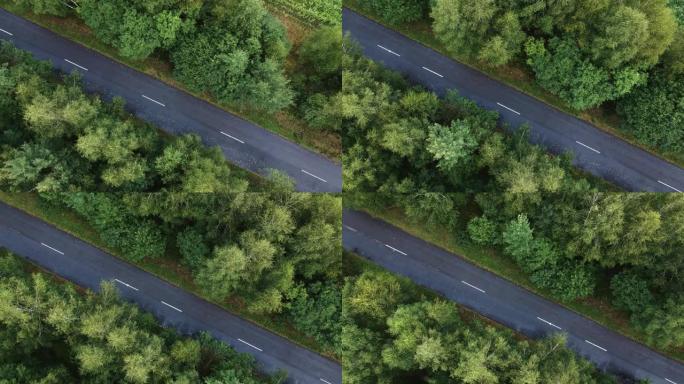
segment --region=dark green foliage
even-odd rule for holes
[[[579,357],[564,346],[565,340],[561,334],[534,342],[517,340],[511,331],[493,326],[470,314],[463,316],[456,304],[419,294],[418,287],[389,273],[367,270],[360,274],[347,277],[343,297],[342,360],[346,383],[393,382],[449,382],[453,381],[479,383],[511,382],[520,383],[551,382],[566,384],[577,383],[614,383],[612,378],[599,372],[590,362]],[[379,293],[390,293],[389,297]]]
[[[134,305],[120,300],[113,283],[103,282],[99,294],[78,292],[71,284],[56,282],[51,276],[41,273],[28,274],[15,256],[2,251],[0,255],[0,274],[4,277],[0,283],[0,331],[3,341],[0,345],[0,380],[9,383],[31,382],[48,384],[84,382],[101,383],[123,382],[132,383],[195,383],[224,382],[228,371],[233,381],[247,384],[275,383],[277,379],[266,377],[257,371],[256,364],[251,356],[238,353],[227,345],[212,338],[207,334],[201,334],[196,338],[183,337],[163,327],[149,314],[143,313]]]
[[[202,263],[208,256],[210,251],[208,247],[205,243],[205,239],[200,232],[193,228],[188,228],[178,233],[176,240],[176,245],[178,248],[182,258],[182,263],[189,268],[194,271],[198,270]]]
[[[177,44],[171,52],[171,60],[174,66],[174,75],[191,89],[197,91],[208,91],[221,102],[254,105],[264,110],[272,112],[282,109],[291,103],[293,96],[283,73],[281,64],[289,49],[283,27],[265,10],[258,0],[236,0],[227,2],[218,2],[209,6],[196,28],[180,36]]]
[[[610,286],[614,297],[613,302],[616,307],[624,309],[632,313],[637,314],[644,309],[650,306],[653,302],[654,298],[649,289],[649,285],[647,281],[635,274],[625,271],[616,275],[611,279]]]
[[[341,293],[338,285],[333,283],[322,283],[318,282],[313,284],[306,288],[302,287],[298,288],[296,296],[292,301],[288,310],[288,315],[296,328],[309,335],[312,335],[317,341],[330,350],[340,353],[341,322],[340,318],[341,314]]]
[[[582,110],[597,106],[608,100],[614,100],[628,93],[637,85],[644,83],[645,79],[645,74],[631,68],[616,70],[611,70],[594,65],[591,61],[583,57],[575,43],[567,39],[552,38],[548,43],[548,47],[544,46],[544,42],[537,40],[529,40],[524,47],[528,57],[527,62],[535,72],[537,82],[545,88],[557,95],[575,109]]]
[[[0,104],[11,108],[11,112],[0,112],[0,126],[4,127],[0,140],[3,150],[0,154],[0,184],[15,192],[35,190],[39,192],[52,192],[94,190],[106,192],[151,191],[160,190],[187,192],[244,192],[248,187],[247,181],[232,174],[219,149],[207,149],[196,136],[185,136],[163,139],[155,128],[135,119],[124,111],[122,101],[118,99],[111,103],[102,103],[98,97],[85,94],[77,74],[56,79],[46,63],[36,61],[7,42],[0,44]]]
[[[62,200],[64,204],[73,209],[88,220],[98,231],[102,240],[115,249],[120,249],[126,257],[134,261],[140,261],[146,258],[159,258],[165,253],[165,242],[159,229],[155,224],[149,220],[138,218],[114,195],[86,193],[72,194],[68,193],[63,195]]]
[[[635,135],[639,140],[652,146],[669,152],[684,153],[684,74],[672,77],[667,75],[663,70],[657,70],[649,79],[647,84],[637,88],[632,92],[618,101],[618,111],[623,118],[622,126],[626,131]]]
[[[396,24],[410,22],[422,19],[426,16],[430,5],[429,0],[370,0],[362,2],[362,6],[381,16],[390,23]]]

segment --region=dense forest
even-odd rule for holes
[[[197,136],[164,137],[153,127],[134,119],[124,111],[120,99],[108,104],[84,93],[76,75],[59,78],[47,63],[34,61],[24,52],[4,42],[0,47],[0,60],[5,64],[0,70],[1,88],[0,187],[11,192],[36,191],[47,204],[75,211],[94,227],[102,241],[133,262],[159,258],[172,252],[207,297],[220,302],[230,297],[249,298],[249,312],[263,314],[277,314],[292,321],[296,328],[316,339],[323,348],[333,353],[337,348],[336,317],[339,311],[339,284],[341,199],[335,196],[295,193],[290,180],[276,172],[256,193],[246,177],[232,170],[218,149],[205,148]]]
[[[680,155],[684,153],[684,104],[682,104],[684,76],[684,2],[677,0],[640,1],[636,0],[565,1],[491,0],[473,2],[462,0],[369,0],[357,4],[390,23],[397,24],[421,20],[430,22],[434,35],[448,51],[458,56],[481,62],[484,66],[499,66],[512,62],[522,63],[533,74],[537,84],[558,97],[574,110],[584,110],[603,105],[616,109],[622,118],[622,128],[646,145]]]
[[[684,198],[678,195],[606,193],[604,184],[581,176],[572,167],[568,156],[552,157],[526,140],[524,127],[510,136],[497,128],[497,114],[477,107],[474,103],[452,92],[442,99],[406,82],[402,77],[362,57],[352,47],[344,56],[344,86],[340,98],[346,152],[344,158],[345,204],[378,212],[397,206],[409,221],[424,228],[439,228],[461,241],[498,249],[515,261],[533,284],[561,300],[570,301],[595,295],[599,290],[608,291],[613,306],[630,313],[632,326],[644,335],[647,343],[663,349],[684,347],[684,329],[679,321],[684,313],[684,287],[678,278],[684,270]]]
[[[337,157],[340,151],[335,122],[318,118],[318,111],[329,108],[327,98],[339,91],[341,84],[339,60],[341,43],[340,8],[335,13],[328,5],[315,7],[305,2],[290,2],[274,1],[277,7],[287,13],[294,13],[301,20],[312,21],[311,16],[320,21],[295,27],[290,33],[296,40],[294,47],[283,24],[265,7],[261,0],[194,0],[190,1],[91,0],[73,2],[58,0],[13,0],[18,9],[44,15],[76,17],[89,28],[99,41],[114,48],[121,57],[137,62],[150,58],[165,64],[160,68],[154,68],[153,72],[166,72],[170,68],[169,77],[185,88],[233,110],[250,111],[247,116],[253,119],[264,113],[272,117],[263,121],[267,129],[276,124],[278,130],[292,131],[296,136],[307,135],[305,142],[328,154]]]
[[[536,341],[522,340],[509,330],[489,323],[475,315],[422,290],[407,279],[399,278],[352,255],[345,255],[345,267],[346,273],[343,298],[342,355],[345,383],[509,383],[606,384],[615,383],[614,379],[599,372],[593,365],[565,347],[564,337],[560,334]]]
[[[552,157],[540,147],[529,144],[526,138],[528,130],[523,126],[512,135],[498,129],[498,113],[480,108],[474,103],[452,91],[443,99],[417,86],[412,86],[399,75],[361,56],[353,43],[348,42],[344,57],[343,90],[335,99],[339,106],[337,110],[341,115],[343,143],[346,151],[343,158],[344,187],[346,191],[367,192],[376,191],[384,196],[412,194],[417,196],[415,215],[439,215],[440,210],[448,216],[450,204],[449,199],[440,202],[439,195],[427,192],[481,191],[524,194],[541,198],[540,194],[568,191],[589,191],[592,187],[590,182],[576,175],[568,156]]]
[[[5,251],[0,252],[0,381],[8,383],[35,383],[50,384],[83,382],[98,383],[126,382],[131,383],[172,383],[183,384],[199,383],[212,384],[235,382],[249,384],[281,382],[282,377],[267,377],[257,371],[252,356],[237,353],[230,347],[206,334],[200,334],[193,338],[183,337],[171,330],[161,327],[151,314],[141,312],[135,305],[122,301],[112,283],[103,283],[99,293],[85,292],[71,284],[57,281],[53,276],[31,268],[17,257]]]
[[[233,172],[218,148],[209,149],[203,146],[198,136],[190,135],[175,137],[162,136],[156,128],[133,118],[124,109],[123,100],[116,98],[111,102],[104,102],[96,96],[85,94],[77,74],[59,78],[48,63],[33,60],[30,55],[3,41],[0,45],[0,144],[0,185],[12,191],[34,191],[43,192],[81,190],[114,192],[119,191],[234,192],[242,192],[249,188],[247,178]],[[281,175],[278,179],[290,183]]]

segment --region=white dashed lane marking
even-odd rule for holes
[[[65,254],[61,251],[50,246],[46,244],[41,242],[41,245],[50,249],[62,255],[64,255]]]
[[[13,36],[13,34],[3,29],[0,29],[0,31],[10,36]]]
[[[326,183],[328,182],[324,179],[302,169],[301,172],[302,172],[321,181]]]
[[[658,179],[658,183],[659,183],[677,192],[679,192],[681,193],[682,191],[674,187],[659,180]]]
[[[545,323],[546,323],[551,326],[556,328],[560,330],[562,330],[562,328],[542,318],[538,317],[536,318]]]
[[[576,143],[588,149],[597,153],[598,154],[602,153],[601,152],[583,143],[579,141],[576,141]]]
[[[521,114],[517,111],[507,106],[497,102],[497,106],[498,105],[518,115],[520,115]]]
[[[401,254],[406,256],[407,254],[389,245],[385,244],[384,244],[385,246],[393,251]]]
[[[142,97],[159,105],[165,107],[165,104],[162,103],[147,96],[143,94]]]
[[[163,301],[161,301],[161,303],[179,312],[183,312],[182,310],[167,303]]]
[[[88,69],[76,63],[65,58],[64,60],[69,63],[77,67],[86,71],[88,71]]]
[[[344,227],[353,232],[357,232],[358,231],[354,228],[346,225],[344,225]]]
[[[261,352],[263,351],[263,350],[243,340],[239,338],[237,340]]]
[[[433,74],[442,78],[444,77],[444,76],[428,68],[423,66],[422,69],[423,69]]]
[[[115,278],[114,280],[119,283],[127,287],[136,291],[139,291],[139,289],[131,285],[120,280]]]
[[[604,348],[587,340],[585,340],[585,342],[597,348],[603,350],[601,351],[607,352],[607,349]]]
[[[396,56],[400,57],[401,55],[383,46],[378,44],[377,46],[382,49]]]
[[[220,131],[220,133],[240,143],[244,144],[244,141],[241,140],[222,131]]]
[[[320,378],[318,379],[324,383],[328,384],[332,384],[332,383],[322,378]]]
[[[486,293],[486,291],[471,284],[465,281],[461,281],[462,283],[466,285],[483,293]]]

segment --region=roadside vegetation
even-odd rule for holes
[[[587,119],[599,126],[666,157],[684,166],[684,110],[681,86],[684,81],[684,25],[682,11],[684,4],[681,0],[636,1],[568,2],[489,1],[471,2],[459,0],[376,0],[360,2],[352,0],[345,3],[394,27],[420,41],[566,111]]]
[[[319,0],[267,0],[267,3],[274,5],[285,10],[299,19],[308,24],[314,24],[335,25],[339,26],[341,23],[341,18],[342,0],[327,0],[323,1]]]
[[[402,77],[363,57],[350,44],[344,58],[344,87],[339,99],[343,124],[345,195],[345,205],[370,211],[383,218],[391,217],[390,212],[397,212],[401,222],[418,229],[419,234],[443,234],[448,248],[453,241],[462,247],[455,251],[519,284],[525,285],[633,338],[673,356],[684,356],[684,330],[680,322],[684,308],[684,289],[677,277],[683,272],[684,198],[676,194],[643,194],[611,193],[612,187],[576,172],[568,156],[552,157],[541,148],[528,143],[524,127],[510,135],[497,129],[497,113],[478,108],[474,103],[451,92],[442,100],[418,87],[409,85]],[[489,255],[489,249],[495,249],[497,263]]]
[[[345,253],[344,259],[345,281],[343,298],[342,355],[345,383],[349,384],[377,382],[382,383],[488,383],[503,382],[510,383],[604,384],[617,383],[616,379],[600,372],[593,364],[566,348],[564,335],[558,334],[536,341],[532,341],[436,295],[353,254]]]
[[[4,250],[0,250],[0,333],[3,341],[0,345],[0,380],[10,383],[46,383],[102,382],[155,383],[169,382],[214,384],[230,382],[249,384],[283,382],[280,375],[269,377],[257,371],[255,361],[251,356],[238,353],[229,346],[203,333],[189,338],[161,326],[151,314],[140,311],[137,306],[121,300],[115,287],[110,283],[103,282],[99,294],[84,290],[36,268]]]
[[[338,196],[295,193],[290,179],[274,171],[267,183],[254,184],[244,173],[231,169],[218,149],[204,147],[197,135],[163,137],[155,127],[138,121],[125,112],[121,100],[105,103],[96,96],[84,94],[77,75],[58,77],[48,63],[33,60],[30,55],[4,42],[0,46],[0,102],[2,114],[0,118],[0,188],[8,192],[2,198],[16,206],[26,191],[40,202],[31,213],[43,218],[43,210],[61,211],[60,217],[80,218],[87,223],[74,235],[97,239],[116,255],[180,284],[184,284],[208,299],[240,311],[265,324],[278,323],[277,331],[321,352],[334,356],[337,347],[334,316],[339,312],[339,289],[336,279],[339,275],[340,252],[341,200]]]
[[[314,33],[323,28],[330,28],[340,34],[340,28],[305,26],[289,17],[284,24],[258,0],[141,1],[137,0],[89,0],[76,2],[19,0],[2,0],[0,5],[78,42],[238,114],[299,143],[306,145],[334,159],[338,158],[341,150],[338,137],[333,128],[319,124],[309,124],[308,118],[313,108],[319,107],[321,96],[340,88],[338,73],[318,72],[318,68],[330,69],[324,66],[309,66],[311,61],[321,60],[322,56],[310,57],[311,50],[299,49],[304,44],[329,48],[334,56],[339,54],[340,45],[333,47],[326,41],[311,41],[320,38],[329,38],[330,33]],[[320,88],[312,89],[309,85],[321,82]],[[298,31],[288,31],[284,26],[291,26]]]

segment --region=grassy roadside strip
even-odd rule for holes
[[[324,350],[314,339],[305,335],[294,328],[286,319],[276,316],[257,315],[247,312],[241,298],[233,297],[224,302],[213,301],[205,297],[197,286],[193,282],[189,271],[178,263],[173,253],[168,251],[163,258],[152,260],[146,260],[139,263],[134,263],[122,257],[118,250],[107,246],[101,239],[96,231],[80,216],[66,208],[51,206],[41,201],[39,196],[34,193],[24,193],[16,194],[0,191],[0,201],[21,210],[46,222],[51,225],[111,254],[125,262],[130,263],[150,273],[207,301],[215,304],[234,314],[250,321],[295,343],[332,359],[338,359],[335,355],[329,351]]]
[[[585,121],[608,133],[671,163],[684,167],[684,155],[670,152],[666,152],[639,141],[631,134],[619,128],[620,124],[620,119],[611,103],[607,103],[603,106],[584,111],[578,111],[570,107],[559,98],[540,87],[534,82],[534,76],[525,65],[519,59],[500,67],[490,67],[476,60],[471,60],[464,57],[449,53],[444,46],[432,33],[431,25],[428,20],[421,20],[416,22],[400,24],[392,24],[384,20],[381,16],[362,8],[360,5],[362,0],[344,0],[344,6],[380,24],[396,31],[421,44],[465,65],[485,74],[489,77],[512,87],[554,108]]]
[[[253,108],[234,104],[223,104],[218,102],[208,93],[192,92],[174,78],[171,65],[167,60],[153,55],[144,60],[137,61],[125,58],[119,55],[116,50],[98,40],[88,26],[74,16],[58,17],[47,15],[38,15],[28,11],[24,11],[11,0],[0,0],[0,6],[7,11],[26,19],[51,31],[97,52],[109,58],[155,78],[182,91],[273,132],[289,140],[327,156],[334,160],[338,160],[341,153],[341,141],[334,135],[312,129],[306,126],[304,122],[286,110],[272,114],[268,114]],[[274,13],[282,22],[285,17],[291,20],[283,23],[288,30],[288,37],[291,37],[290,29],[294,23],[305,25],[293,17],[289,17],[281,13]]]
[[[382,211],[363,210],[374,217],[389,223],[414,236],[462,257],[477,266],[496,274],[549,300],[555,302],[631,339],[644,345],[666,356],[684,363],[684,348],[659,349],[653,346],[647,342],[644,334],[636,330],[630,325],[628,315],[622,311],[615,308],[610,304],[610,293],[607,281],[600,282],[593,297],[569,302],[557,300],[548,291],[535,287],[524,272],[517,265],[514,261],[496,250],[484,248],[474,245],[461,242],[447,230],[442,228],[427,229],[412,223],[397,209],[389,209]]]

